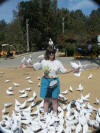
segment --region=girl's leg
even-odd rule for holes
[[[57,113],[57,109],[58,105],[57,98],[53,98],[52,101],[53,109],[54,113]]]
[[[49,98],[45,98],[44,101],[44,113],[48,112],[48,110]]]

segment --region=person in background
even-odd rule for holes
[[[48,46],[47,50],[46,50],[44,58],[40,63],[41,64],[38,64],[39,65],[39,69],[42,69],[43,71],[43,75],[41,81],[40,93],[40,97],[44,99],[44,113],[47,114],[48,112],[49,99],[50,100],[52,101],[53,110],[53,114],[56,115],[57,115],[58,99],[58,97],[60,93],[60,84],[59,79],[57,75],[57,74],[59,71],[64,74],[67,74],[71,72],[77,72],[79,71],[79,67],[78,69],[67,70],[59,60],[56,60],[55,55],[56,51],[54,47],[50,46]],[[56,80],[56,82],[57,82],[55,86],[51,89],[50,86],[49,87],[51,81],[53,81]],[[36,62],[34,65],[33,63],[33,67],[36,71],[37,69],[37,64]]]

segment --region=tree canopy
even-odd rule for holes
[[[19,2],[18,7],[18,11],[13,11],[14,18],[12,22],[8,24],[3,20],[0,21],[0,45],[3,43],[9,43],[15,45],[15,46],[18,52],[19,51],[26,52],[27,45],[26,34],[26,22],[28,19],[29,37],[29,43],[30,51],[32,51],[41,50],[46,48],[48,44],[49,38],[52,38],[53,41],[56,46],[57,47],[63,49],[70,48],[74,49],[82,45],[86,45],[90,43],[94,45],[95,44],[97,44],[97,37],[100,33],[100,8],[91,12],[90,16],[85,16],[81,10],[71,11],[67,9],[63,8],[61,9],[57,8],[57,0],[31,0],[24,2],[26,1]],[[63,34],[62,28],[63,30],[62,23],[62,18],[64,18],[64,32]]]

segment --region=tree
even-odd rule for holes
[[[5,42],[5,29],[7,25],[5,21],[3,20],[1,20],[0,23],[0,44],[1,44]]]

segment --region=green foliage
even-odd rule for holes
[[[57,0],[31,0],[29,1],[23,1],[19,3],[18,7],[18,11],[13,11],[14,17],[13,21],[9,24],[6,24],[4,20],[0,21],[0,43],[8,43],[15,46],[17,51],[17,52],[21,53],[26,52],[27,47],[26,28],[26,22],[28,19],[29,33],[29,39],[30,51],[35,51],[39,50],[44,49],[46,48],[48,44],[49,38],[52,38],[53,41],[57,48],[64,49],[65,53],[67,53],[67,56],[72,56],[76,49],[77,52],[77,48],[80,47],[84,46],[86,48],[88,44],[92,44],[93,46],[98,43],[97,42],[97,37],[100,33],[100,7],[96,10],[92,11],[92,13],[87,17],[83,14],[81,10],[71,11],[67,9],[61,8],[63,9],[58,9],[57,6]],[[62,19],[64,16],[64,33],[62,33]],[[96,54],[98,47],[94,47],[93,51],[91,52]]]
[[[73,56],[75,51],[75,47],[76,49],[75,44],[76,43],[66,43],[65,50],[66,53],[67,51],[67,56]]]

